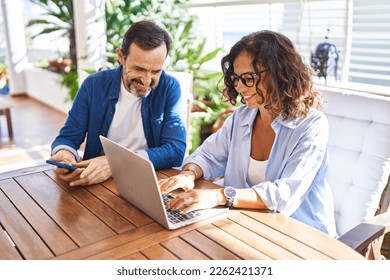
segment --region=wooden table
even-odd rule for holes
[[[278,213],[243,210],[231,210],[224,214],[172,231],[167,230],[117,195],[115,184],[112,179],[100,184],[84,187],[71,188],[55,177],[52,167],[45,165],[30,169],[22,170],[0,175],[0,227],[0,259],[156,259],[214,259],[218,260],[227,259],[363,259],[363,257],[342,243],[302,223]],[[171,176],[176,170],[165,170],[158,172],[158,177]],[[199,187],[212,187],[212,183],[200,179]]]

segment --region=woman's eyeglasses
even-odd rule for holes
[[[256,76],[260,76],[261,78],[261,73],[265,72],[267,70],[263,70],[263,71],[258,72],[260,73],[248,72],[244,73],[239,76],[237,74],[233,73],[230,77],[231,80],[235,88],[236,87],[237,87],[239,79],[246,87],[253,87],[255,83],[254,79],[255,79]]]

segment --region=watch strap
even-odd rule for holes
[[[233,207],[234,199],[235,198],[230,197],[226,197],[226,202],[225,206],[229,208],[232,208]]]
[[[225,207],[232,208],[233,206],[234,200],[236,196],[236,191],[233,187],[229,186],[226,186],[224,190],[224,195],[226,199]]]

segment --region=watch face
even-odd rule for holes
[[[235,197],[236,195],[236,191],[235,189],[231,187],[226,187],[228,188],[225,188],[224,192],[227,198],[228,197]]]

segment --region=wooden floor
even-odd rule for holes
[[[12,141],[9,139],[5,116],[0,116],[0,173],[26,167],[42,164],[50,155],[50,146],[55,137],[56,137],[66,118],[66,114],[58,111],[26,95],[8,97],[12,103],[11,114],[14,136]]]

